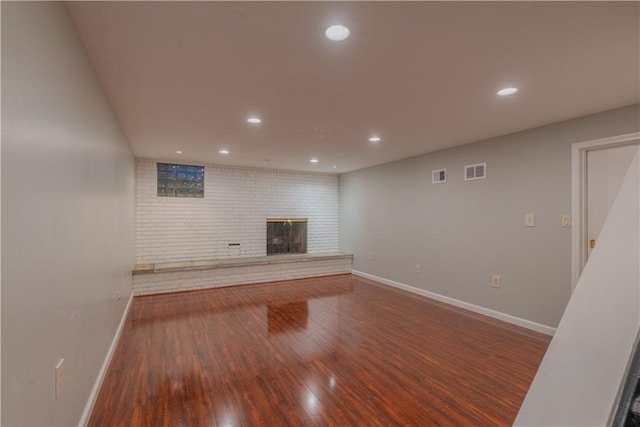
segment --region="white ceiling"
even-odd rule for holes
[[[175,2],[69,2],[68,7],[136,156],[185,163],[202,163],[339,173],[639,102],[639,3],[633,2]],[[324,37],[325,27],[338,22],[350,27],[351,36],[344,42],[331,42]],[[496,97],[496,90],[508,86],[517,86],[520,92],[510,97]],[[245,118],[255,114],[263,119],[262,125],[248,125]],[[375,146],[367,141],[372,134],[382,135],[383,141]],[[222,147],[232,151],[227,157],[217,153]],[[320,160],[316,166],[308,162],[313,156]]]

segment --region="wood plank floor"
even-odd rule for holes
[[[130,313],[88,425],[95,426],[280,426],[488,426],[511,425],[549,343],[550,337],[350,275],[328,277],[133,298]]]

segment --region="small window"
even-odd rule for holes
[[[433,170],[432,173],[432,183],[442,183],[446,182],[446,169],[440,169],[438,170]]]
[[[157,195],[160,197],[183,197],[204,198],[204,167],[199,166],[179,165],[173,164],[157,163]]]
[[[465,181],[471,180],[484,179],[486,178],[486,163],[480,163],[482,164],[469,165],[465,166]]]

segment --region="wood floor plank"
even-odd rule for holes
[[[550,341],[550,337],[351,275],[318,278],[141,297],[135,298],[91,417],[89,426],[386,426],[401,425],[480,426],[511,425]]]

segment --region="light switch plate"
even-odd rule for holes
[[[526,215],[525,213],[525,226],[530,227],[534,227],[535,225],[535,214],[531,213],[527,213]]]
[[[571,227],[571,215],[563,215],[562,218],[562,226],[565,227]]]

